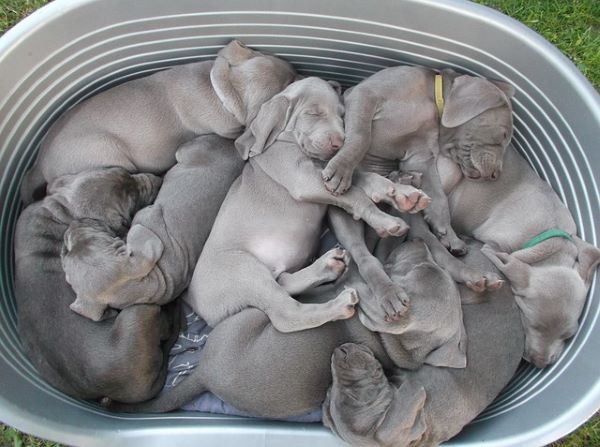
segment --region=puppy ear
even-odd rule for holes
[[[246,108],[242,99],[239,93],[234,86],[230,79],[231,71],[231,65],[228,59],[223,56],[220,52],[213,64],[210,74],[211,83],[216,94],[227,111],[231,112],[240,123],[246,124]]]
[[[162,178],[153,174],[147,173],[141,173],[139,174],[133,174],[132,177],[136,182],[138,188],[140,201],[139,208],[146,206],[154,202],[162,183]]]
[[[338,95],[339,96],[343,95],[342,94],[342,88],[341,84],[338,81],[330,80],[328,81],[327,81],[334,89]]]
[[[453,128],[461,125],[490,109],[504,105],[509,105],[508,97],[495,85],[486,79],[465,75],[455,78],[447,98],[442,115],[441,124],[447,128]]]
[[[243,62],[254,57],[255,55],[253,50],[249,48],[242,42],[235,39],[230,42],[218,52],[217,56],[227,60],[230,65],[238,65]]]
[[[231,141],[214,134],[209,134],[200,136],[180,146],[177,150],[175,155],[177,162],[187,166],[205,166],[209,164],[220,151],[221,146]]]
[[[83,299],[78,297],[70,306],[70,309],[79,315],[97,322],[114,317],[117,313],[114,309],[110,309],[105,305],[96,301]]]
[[[590,244],[574,235],[573,239],[578,249],[577,266],[577,271],[588,289],[590,287],[595,270],[600,263],[600,249]]]
[[[133,271],[130,273],[134,276],[139,277],[147,276],[154,267],[162,255],[164,249],[164,245],[158,236],[153,232],[144,226],[136,223],[129,231],[127,235],[127,254],[130,259],[130,267]]]
[[[460,327],[456,334],[447,342],[430,353],[425,359],[424,363],[437,367],[460,368],[465,368],[467,365],[466,346],[467,342],[466,332],[461,320]]]
[[[521,261],[514,256],[500,252],[495,252],[488,247],[484,246],[481,250],[484,255],[507,277],[511,284],[512,290],[525,290],[529,285],[529,280],[531,276],[531,266]]]
[[[68,186],[73,180],[75,176],[68,174],[59,177],[55,179],[47,185],[46,191],[48,195],[53,194],[59,189]]]
[[[291,101],[283,95],[278,95],[262,105],[256,117],[241,136],[235,140],[235,146],[244,160],[261,153],[276,140],[277,136],[285,129],[291,113],[292,107]]]
[[[489,81],[493,83],[493,84],[501,90],[509,100],[513,98],[515,94],[515,89],[512,85],[502,81],[492,80]]]

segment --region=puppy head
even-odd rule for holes
[[[342,118],[344,111],[340,96],[341,87],[337,83],[325,81],[315,77],[310,77],[295,82],[262,106],[256,118],[241,136],[234,143],[244,159],[261,153],[276,140],[283,131],[292,136],[301,148],[308,156],[322,160],[329,160],[341,146],[344,140],[344,130]]]
[[[210,74],[213,87],[219,98],[228,110],[232,112],[240,123],[246,125],[252,121],[258,112],[259,107],[290,84],[297,76],[292,66],[287,62],[275,56],[251,49],[238,40],[234,40],[219,51]]]
[[[339,384],[343,386],[355,386],[358,382],[377,387],[383,382],[388,383],[380,363],[375,357],[369,348],[360,344],[350,343],[345,343],[334,350],[332,357],[332,373]]]
[[[505,83],[464,75],[454,80],[446,101],[441,120],[441,153],[459,165],[465,177],[472,180],[496,180],[501,173],[504,154],[512,136],[513,129],[511,99],[514,94],[513,87]]]
[[[531,266],[521,261],[511,254],[483,251],[488,257],[509,280],[517,304],[520,310],[526,337],[526,344],[524,358],[540,369],[555,362],[563,352],[566,341],[576,333],[579,325],[578,320],[582,312],[591,280],[591,276],[600,259],[600,251],[596,248],[594,256],[580,258],[574,266]]]
[[[466,367],[466,332],[463,323],[459,289],[448,273],[436,264],[424,242],[418,239],[401,244],[388,256],[384,267],[393,282],[402,286],[411,299],[411,306],[409,311],[400,323],[404,328],[400,335],[380,334],[390,357],[395,360],[395,350],[402,353],[402,360],[397,361],[404,364],[405,351],[412,356],[411,362],[398,366],[409,367],[417,367],[424,363],[435,366],[461,368]]]
[[[68,209],[72,218],[77,219],[89,218],[105,222],[109,228],[120,234],[124,233],[131,222],[132,216],[138,209],[153,202],[162,182],[161,178],[151,174],[131,174],[121,167],[112,167],[85,171],[78,174],[61,176],[52,182],[48,187],[48,194]]]
[[[135,225],[129,230],[126,243],[115,234],[110,227],[101,221],[89,219],[80,219],[71,222],[64,236],[64,243],[61,255],[61,260],[66,279],[77,295],[77,303],[82,304],[95,302],[119,308],[124,307],[119,299],[127,300],[132,297],[122,292],[129,283],[136,282],[140,288],[139,280],[147,276],[154,267],[162,254],[164,246],[155,234],[141,225]],[[79,312],[88,318],[97,319],[86,313],[85,309],[95,306],[78,306]],[[147,292],[150,298],[153,291],[151,287]]]
[[[323,422],[350,445],[409,446],[421,438],[427,428],[422,413],[425,404],[426,394],[423,386],[403,383],[398,387],[390,385],[379,362],[367,347],[352,343],[346,343],[335,349],[332,358],[332,370],[333,382],[323,406]]]

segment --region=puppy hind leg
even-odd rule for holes
[[[416,157],[402,162],[402,169],[414,170],[422,172],[422,190],[431,197],[432,201],[430,205],[422,211],[427,223],[443,245],[454,255],[462,256],[468,252],[466,244],[457,236],[452,227],[447,196],[443,190],[435,161],[431,155],[430,159],[426,157],[422,159]]]
[[[294,273],[283,272],[277,279],[278,284],[282,286],[289,295],[295,296],[326,283],[338,280],[347,270],[350,260],[350,256],[348,252],[340,247],[335,247],[327,252],[310,265]]]
[[[264,302],[257,306],[255,306],[267,314],[273,325],[278,331],[286,333],[299,331],[320,326],[328,322],[343,319],[347,319],[353,316],[355,311],[355,306],[358,302],[358,296],[355,290],[348,288],[344,290],[334,299],[325,303],[311,304],[313,303],[301,303],[290,297],[281,287],[277,294],[271,294],[269,303]]]

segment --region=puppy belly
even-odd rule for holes
[[[309,258],[315,253],[316,245],[314,241],[318,241],[318,235],[314,234],[309,237],[294,237],[274,235],[269,236],[257,237],[248,243],[248,249],[257,259],[271,270],[275,278],[285,271],[295,271],[304,266]]]

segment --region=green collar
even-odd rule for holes
[[[522,249],[530,248],[546,240],[551,238],[558,237],[564,238],[572,241],[573,240],[571,235],[565,231],[560,229],[553,228],[545,231],[539,234],[522,245]]]

